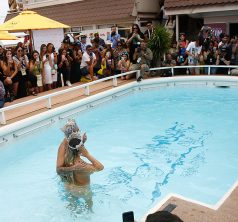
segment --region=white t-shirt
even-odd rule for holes
[[[191,54],[194,54],[192,55],[196,56],[200,54],[201,54],[202,46],[196,46],[196,42],[190,42],[186,50],[187,51]],[[189,64],[193,63],[191,64],[195,64],[197,63],[197,59],[195,59],[191,56],[189,54],[188,58],[188,62]]]
[[[88,53],[86,52],[83,53],[83,54],[81,63],[80,68],[83,68],[89,66],[87,65],[89,64],[85,63],[90,61],[90,57]],[[92,51],[93,61],[93,63],[96,59],[96,56]]]

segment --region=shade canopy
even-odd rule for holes
[[[24,11],[20,13],[20,14],[4,23],[5,24],[0,25],[0,31],[6,30],[7,31],[13,31],[32,30],[53,29],[58,28],[70,28],[70,27],[64,24],[48,18],[40,15],[37,13],[33,11]]]
[[[15,36],[5,31],[0,31],[0,40],[16,40],[19,39]]]

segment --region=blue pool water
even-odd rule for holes
[[[238,136],[238,90],[233,88],[183,87],[174,87],[135,93],[79,114],[75,117],[82,130],[87,132],[88,138],[86,145],[89,151],[104,164],[105,170],[92,175],[91,182],[93,197],[93,213],[87,212],[81,199],[74,202],[55,173],[56,158],[58,146],[64,137],[60,129],[67,120],[60,121],[45,129],[39,130],[0,147],[0,221],[33,222],[68,222],[72,221],[91,222],[120,222],[122,212],[133,210],[138,220],[161,199],[171,192],[209,204],[215,204],[237,180],[238,170],[238,148],[237,144]]]

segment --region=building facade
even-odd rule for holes
[[[210,26],[217,37],[222,32],[229,34],[231,36],[238,35],[238,0],[192,0],[188,1],[174,0],[165,0],[164,2],[165,10],[166,15],[172,15],[176,16],[176,29],[177,39],[179,33],[182,32],[186,33],[191,36],[198,32],[200,28],[204,25]]]
[[[110,28],[112,25],[116,25],[119,31],[122,36],[127,37],[128,34],[133,23],[138,23],[144,28],[146,21],[151,20],[156,22],[158,20],[158,16],[160,9],[159,0],[87,0],[26,0],[22,0],[23,5],[24,9],[27,9],[35,11],[42,15],[47,17],[58,21],[71,26],[71,29],[65,31],[68,32],[78,33],[87,30],[93,30]],[[19,13],[17,12],[13,13],[9,13],[6,18],[7,21]]]

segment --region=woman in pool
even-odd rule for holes
[[[74,120],[69,120],[63,128],[62,130],[65,134],[65,138],[58,149],[57,164],[56,168],[58,175],[60,175],[65,184],[66,189],[69,190],[72,195],[76,197],[80,197],[84,198],[87,204],[90,210],[92,206],[92,196],[89,184],[90,184],[90,175],[95,172],[103,170],[104,166],[89,153],[83,144],[86,142],[87,138],[86,134],[81,135],[79,128]],[[81,157],[85,157],[90,163],[84,161]]]

